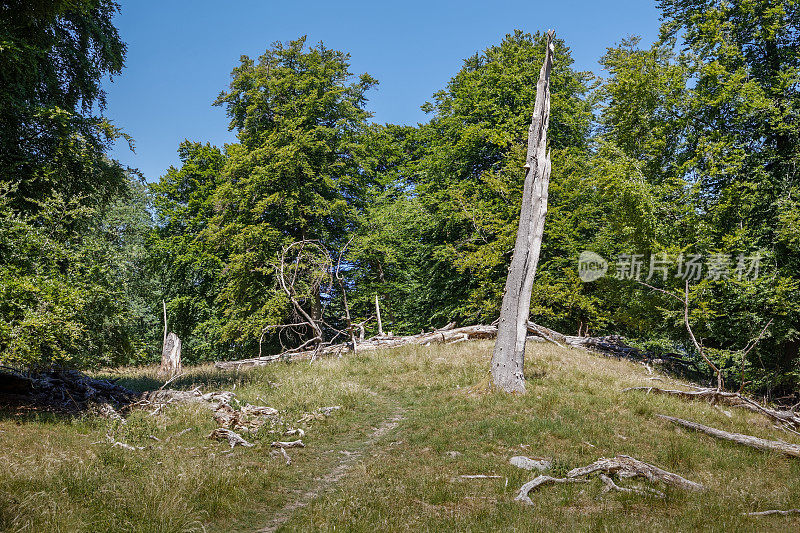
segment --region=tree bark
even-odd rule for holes
[[[492,362],[492,373],[495,386],[507,392],[525,392],[524,368],[524,354],[527,336],[527,326],[533,282],[539,257],[547,208],[549,180],[551,168],[550,155],[547,149],[547,133],[550,111],[550,88],[549,81],[553,60],[553,46],[554,30],[547,33],[545,59],[540,72],[534,110],[529,130],[526,172],[519,225],[514,251],[506,283]]]
[[[159,370],[159,375],[172,377],[180,373],[182,369],[181,354],[182,345],[181,341],[175,333],[169,333],[163,345],[161,366]]]
[[[382,325],[382,321],[381,317],[379,299],[378,294],[375,294],[375,301],[376,313],[378,332],[378,336],[384,336],[384,333]]]

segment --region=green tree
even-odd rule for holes
[[[430,214],[432,222],[425,230],[423,243],[429,247],[422,292],[430,305],[418,311],[417,316],[431,318],[425,325],[439,326],[452,319],[469,322],[494,320],[498,313],[508,264],[515,237],[524,175],[523,169],[528,126],[533,109],[539,68],[544,56],[544,35],[516,32],[505,37],[501,43],[465,60],[463,68],[450,80],[446,89],[436,93],[432,101],[422,107],[434,116],[419,132],[425,144],[418,168],[415,186],[421,203]],[[549,137],[553,152],[553,187],[560,178],[561,172],[578,153],[588,154],[593,104],[587,99],[592,76],[573,70],[570,51],[563,41],[556,39],[556,60],[551,77],[552,103]],[[549,259],[562,252],[553,248],[548,219],[539,275],[548,269]]]
[[[54,365],[82,368],[124,364],[147,357],[147,347],[141,337],[155,315],[148,305],[149,288],[144,275],[148,257],[143,245],[150,230],[149,216],[143,198],[141,184],[131,179],[128,192],[105,209],[83,206],[78,199],[67,199],[58,193],[38,204],[35,215],[23,215],[10,208],[12,194],[5,190],[0,197],[0,335],[0,363],[23,368],[46,368]]]
[[[15,185],[9,208],[31,210],[55,192],[68,197],[81,198],[84,205],[104,205],[127,187],[121,167],[103,157],[111,142],[122,134],[104,118],[92,115],[96,108],[103,109],[106,99],[100,83],[104,76],[119,74],[123,66],[126,48],[113,24],[113,18],[120,6],[111,0],[6,0],[0,3],[0,179]]]
[[[170,167],[157,183],[149,185],[157,220],[157,225],[150,243],[153,271],[159,286],[155,293],[160,295],[167,304],[170,330],[176,332],[183,342],[184,358],[188,363],[212,360],[230,355],[228,344],[221,339],[224,318],[218,297],[222,288],[225,260],[208,241],[206,231],[215,212],[214,195],[224,179],[222,173],[228,158],[218,147],[186,141],[180,145],[178,152],[182,164],[180,168]]]
[[[686,135],[683,173],[696,189],[704,232],[698,246],[705,251],[746,255],[763,254],[761,277],[756,281],[720,280],[707,285],[708,306],[715,312],[707,327],[715,346],[722,354],[745,344],[767,318],[775,319],[766,340],[751,355],[751,377],[767,388],[793,386],[797,384],[800,325],[797,321],[800,257],[792,236],[798,229],[794,215],[798,185],[797,164],[800,157],[800,52],[800,4],[792,0],[745,0],[737,2],[674,0],[659,1],[665,19],[661,35],[664,42],[679,37],[684,45],[683,60],[692,66],[695,83],[690,96],[689,127]]]
[[[141,188],[118,163],[105,157],[112,140],[124,135],[95,111],[106,104],[100,81],[121,71],[126,51],[112,20],[120,6],[110,0],[0,1],[0,207],[0,294],[0,362],[22,367],[43,367],[52,365],[87,366],[124,363],[144,349],[133,340],[138,322],[147,314],[143,306],[133,303],[143,296],[144,285],[136,278],[141,270],[144,235],[150,230]]]
[[[320,45],[306,48],[305,37],[285,44],[276,43],[256,61],[244,55],[233,73],[229,91],[220,94],[216,105],[224,105],[231,119],[230,128],[236,130],[239,142],[228,147],[224,181],[217,189],[214,200],[217,212],[205,235],[216,252],[226,257],[224,284],[219,296],[225,317],[223,335],[241,349],[253,348],[265,325],[283,322],[290,312],[286,296],[276,288],[275,267],[281,248],[294,241],[314,240],[331,249],[339,249],[354,226],[357,213],[363,208],[367,178],[359,165],[365,154],[360,140],[370,114],[365,110],[366,91],[377,82],[366,73],[354,80],[349,68],[349,55]],[[312,314],[319,315],[323,297],[318,289],[307,299]]]

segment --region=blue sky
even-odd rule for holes
[[[493,2],[418,0],[388,2],[307,0],[303,2],[236,0],[119,0],[123,9],[115,22],[128,46],[127,63],[122,75],[105,85],[109,100],[105,115],[135,138],[136,152],[132,154],[125,143],[118,143],[111,156],[142,171],[149,182],[158,179],[170,165],[178,165],[177,147],[184,139],[221,144],[235,141],[234,133],[228,131],[224,109],[210,106],[220,91],[228,87],[230,72],[242,54],[258,57],[274,40],[286,41],[306,34],[311,44],[322,40],[328,47],[350,52],[353,73],[368,72],[379,80],[379,86],[369,92],[369,107],[378,123],[414,124],[427,120],[419,107],[461,67],[462,59],[497,42],[516,28],[529,32],[554,28],[572,49],[576,68],[600,73],[597,61],[607,48],[632,33],[641,35],[646,43],[656,39],[660,19],[654,0],[538,0]]]

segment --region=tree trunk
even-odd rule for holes
[[[378,332],[378,336],[384,336],[384,331],[383,331],[381,315],[380,310],[379,298],[376,293],[375,298],[376,316],[377,320]]]
[[[547,207],[549,180],[551,168],[550,155],[547,150],[547,130],[549,125],[550,103],[550,90],[549,81],[554,52],[553,43],[554,31],[550,30],[546,38],[546,55],[540,73],[534,110],[529,130],[526,172],[519,225],[514,251],[507,279],[498,328],[498,333],[492,360],[492,373],[495,386],[507,392],[525,392],[523,367],[532,287],[539,256]]]
[[[161,366],[159,370],[159,375],[172,377],[180,373],[182,369],[181,358],[181,352],[182,344],[176,333],[169,333],[165,340],[162,352],[162,359]]]

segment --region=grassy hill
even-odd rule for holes
[[[282,364],[235,373],[197,366],[171,387],[234,391],[240,401],[279,408],[282,420],[248,437],[254,448],[235,447],[205,438],[216,426],[207,408],[185,404],[156,414],[136,410],[125,425],[88,414],[77,418],[0,412],[0,531],[161,531],[346,530],[574,531],[799,530],[800,517],[749,518],[742,512],[800,507],[800,461],[756,451],[682,430],[654,417],[655,413],[678,416],[723,429],[800,443],[749,412],[732,410],[731,417],[711,405],[621,390],[654,383],[643,366],[537,343],[528,348],[528,395],[513,397],[488,391],[491,343],[477,342],[447,346],[413,347],[347,356],[313,363]],[[544,487],[532,494],[535,508],[513,501],[519,487],[536,475],[508,464],[515,454],[553,459],[552,476],[616,454],[627,454],[706,485],[705,493],[668,492],[665,499],[601,491],[601,483]],[[305,448],[288,450],[293,464],[289,465],[269,447],[289,427],[305,428]],[[123,384],[143,390],[159,387],[153,369],[119,371]],[[343,407],[328,417],[297,424],[302,415],[335,404]],[[106,435],[143,450],[112,447]],[[658,386],[677,387],[681,384],[662,376]],[[474,474],[500,476],[486,479],[463,479]]]

